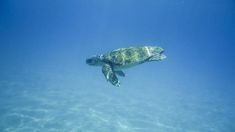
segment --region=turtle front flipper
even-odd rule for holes
[[[125,73],[122,71],[115,71],[116,74],[122,77],[125,77]]]
[[[120,85],[120,83],[116,75],[113,70],[111,65],[109,64],[104,64],[102,68],[102,71],[104,75],[107,80],[108,81],[114,85],[115,86],[119,87]]]

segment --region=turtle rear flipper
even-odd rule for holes
[[[102,68],[102,71],[107,81],[108,81],[114,85],[115,86],[119,87],[120,85],[120,83],[118,79],[111,66],[112,65],[106,64],[104,64]]]
[[[165,59],[167,57],[163,54],[158,54],[154,55],[148,58],[148,61],[160,61]]]

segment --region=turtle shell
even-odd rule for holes
[[[104,60],[109,62],[114,65],[119,66],[128,66],[142,63],[144,62],[154,55],[154,52],[152,51],[156,51],[156,46],[146,46],[142,47],[138,47],[122,48],[114,50],[108,53],[104,54]],[[157,52],[161,52],[160,50]]]

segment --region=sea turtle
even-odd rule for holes
[[[85,60],[88,65],[98,66],[102,66],[102,71],[106,79],[115,86],[119,87],[120,83],[116,75],[116,74],[123,77],[125,76],[124,72],[121,70],[123,69],[147,62],[154,61],[159,61],[164,59],[167,57],[163,54],[164,50],[160,47],[156,46],[145,46],[141,47],[120,48],[104,54],[94,56]]]

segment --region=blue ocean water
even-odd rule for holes
[[[38,1],[26,0],[1,0],[0,6],[0,132],[7,132],[235,132],[235,110],[235,51],[235,2],[231,0],[150,0],[143,1],[137,0],[121,0],[117,1],[101,0],[97,1],[93,0],[42,0]],[[146,45],[161,46],[165,51],[167,57],[164,61],[147,63],[125,70],[126,77],[120,79],[122,85],[118,88],[113,86],[105,80],[100,67],[91,67],[85,63],[86,58],[97,54],[101,54],[119,48]]]

